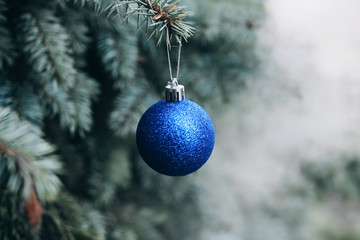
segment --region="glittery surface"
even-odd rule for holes
[[[189,174],[199,169],[209,158],[213,149],[215,140],[215,134],[212,122],[205,110],[195,103],[186,99],[180,102],[174,102],[168,103],[164,100],[158,102],[151,106],[143,115],[137,127],[136,139],[139,152],[146,163],[152,168],[160,173],[171,176],[181,176]]]

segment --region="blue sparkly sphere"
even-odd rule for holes
[[[144,160],[151,168],[160,173],[171,176],[181,176],[189,174],[197,170],[207,161],[211,154],[214,146],[215,138],[215,134],[213,124],[209,116],[202,107],[189,100],[186,99],[182,101],[172,102],[160,101],[151,106],[144,114],[140,120],[137,128],[136,139],[138,149],[140,154]]]

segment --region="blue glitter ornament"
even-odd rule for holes
[[[160,173],[171,176],[181,176],[189,174],[197,170],[207,161],[211,154],[214,146],[215,138],[215,134],[213,124],[209,116],[204,109],[195,103],[184,98],[184,92],[183,85],[167,86],[166,100],[161,100],[150,107],[143,115],[137,127],[136,140],[138,149],[141,156],[144,160],[151,168]]]

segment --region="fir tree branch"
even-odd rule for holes
[[[122,144],[123,149],[113,151],[110,155],[108,161],[103,161],[97,160],[92,163],[91,176],[89,179],[89,185],[90,187],[89,192],[91,196],[95,199],[95,205],[102,207],[108,205],[116,197],[116,193],[118,189],[123,189],[129,187],[131,180],[131,166],[130,162],[131,160],[129,152],[124,148],[124,144]]]
[[[57,161],[56,157],[52,154],[55,149],[41,138],[42,133],[38,129],[33,127],[27,122],[21,121],[15,113],[11,112],[9,108],[0,107],[0,152],[2,153],[0,157],[0,185],[6,185],[7,189],[16,192],[20,191],[24,199],[29,199],[32,186],[34,186],[40,200],[48,200],[55,197],[60,186],[60,181],[56,175],[61,169],[61,164]]]
[[[38,99],[42,106],[46,115],[52,118],[58,115],[61,128],[70,130],[68,131],[73,134],[77,132],[82,136],[91,129],[93,120],[92,115],[92,102],[96,100],[99,93],[99,86],[96,81],[95,81],[83,72],[77,71],[77,78],[74,86],[66,91],[60,87],[55,87],[51,84],[40,85],[41,90]]]
[[[74,133],[76,129],[76,113],[74,103],[70,99],[69,93],[61,88],[52,86],[51,84],[46,84],[43,88],[41,92],[41,97],[40,99],[42,104],[46,110],[46,114],[51,117],[53,117],[57,114],[59,116],[60,124],[61,128],[69,129],[71,133]]]
[[[134,15],[137,17],[137,27],[139,28],[145,25],[146,30],[149,34],[149,38],[156,36],[158,40],[156,40],[159,45],[164,38],[167,45],[171,47],[171,40],[174,36],[177,42],[181,43],[181,39],[187,40],[194,34],[195,30],[191,22],[184,21],[185,18],[192,15],[193,13],[185,10],[185,7],[178,5],[179,0],[80,0],[82,1],[74,0],[76,2],[80,2],[83,6],[87,3],[93,6],[97,12],[101,13],[105,12],[110,16],[116,16],[121,17],[124,21],[128,21],[129,18]]]
[[[91,39],[88,35],[89,33],[89,29],[85,22],[85,20],[83,14],[79,14],[79,12],[73,9],[65,8],[61,13],[60,18],[61,16],[61,21],[69,35],[70,41],[69,41],[75,56],[79,56],[83,57],[82,55],[86,52],[89,42],[90,44]],[[78,66],[76,61],[74,66]]]
[[[99,55],[103,64],[104,68],[114,82],[114,86],[120,89],[125,87],[128,83],[134,79],[137,68],[138,51],[137,46],[137,38],[130,33],[131,27],[112,24],[110,23],[109,29],[103,30],[99,32],[97,38],[97,42],[96,42]]]
[[[20,43],[24,44],[23,51],[36,75],[32,80],[41,88],[40,92],[42,96],[41,101],[46,110],[46,114],[52,116],[56,114],[59,116],[61,127],[70,129],[71,134],[78,130],[82,136],[85,131],[89,131],[92,124],[91,107],[91,103],[98,91],[96,83],[85,75],[75,69],[75,64],[71,54],[72,52],[70,46],[73,46],[78,54],[83,54],[85,50],[84,46],[88,40],[84,34],[85,28],[79,28],[84,31],[75,33],[75,27],[71,27],[68,31],[73,34],[69,36],[65,28],[60,24],[60,20],[54,16],[54,13],[48,10],[42,10],[36,13],[30,12],[21,15],[18,26],[24,34],[19,36]],[[70,45],[70,36],[77,40],[78,45]]]
[[[58,198],[54,201],[50,202],[45,205],[46,209],[43,216],[42,233],[41,232],[42,239],[53,240],[61,239],[74,240],[101,240],[105,239],[106,229],[104,217],[89,204],[87,203],[79,204],[78,200],[65,192],[60,192]]]
[[[61,86],[64,90],[74,86],[76,71],[74,67],[74,60],[70,57],[69,38],[66,32],[52,12],[48,10],[43,10],[36,13],[26,13],[21,15],[18,24],[19,30],[19,41],[23,48],[22,48],[28,62],[32,66],[34,70],[42,76],[41,78],[44,82],[41,84],[46,84],[51,83],[55,88]]]
[[[88,77],[86,74],[79,72],[78,74],[78,78],[73,89],[70,92],[70,101],[73,102],[75,111],[75,119],[76,127],[80,135],[84,136],[85,132],[90,131],[93,121],[92,111],[91,107],[92,105],[92,101],[97,99],[97,97],[99,94],[99,87],[98,83],[94,80]]]
[[[146,24],[146,29],[151,28],[150,38],[154,35],[158,36],[158,44],[160,44],[162,38],[165,38],[167,46],[171,46],[171,39],[173,35],[176,38],[177,42],[181,43],[181,37],[186,41],[194,34],[195,28],[191,26],[191,22],[185,22],[184,19],[188,16],[192,15],[192,12],[186,12],[184,7],[178,5],[178,0],[119,0],[111,7],[111,12],[115,11],[119,13],[121,12],[121,7],[125,6],[125,20],[136,13],[138,18],[138,28],[145,24]],[[136,6],[132,5],[136,4]]]
[[[30,82],[25,82],[21,84],[18,84],[14,91],[14,97],[16,100],[13,107],[19,115],[21,119],[24,119],[32,123],[32,127],[38,127],[40,130],[43,125],[44,113],[44,109],[42,108],[39,96],[35,94],[34,86]]]
[[[145,80],[138,76],[138,80],[133,82],[120,94],[115,101],[115,108],[111,114],[109,124],[116,134],[120,136],[124,137],[130,133],[135,133],[137,124],[141,116],[147,109],[150,105],[158,100],[158,96],[156,92],[152,89],[150,87]]]
[[[0,187],[0,224],[1,228],[0,235],[0,239],[9,240],[34,240],[30,233],[31,231],[31,226],[25,214],[24,208],[24,204],[23,200],[19,201],[20,200],[17,194],[4,188]]]
[[[0,106],[6,107],[11,106],[13,105],[14,101],[12,94],[14,89],[12,84],[8,78],[7,75],[1,72],[0,73]]]
[[[4,0],[0,0],[0,69],[2,69],[4,64],[12,65],[17,55],[17,53],[15,49],[14,42],[10,33],[6,26],[7,19],[6,18],[4,14],[4,13],[7,9],[6,4]]]
[[[85,232],[91,233],[92,236],[97,240],[105,240],[106,238],[106,226],[104,217],[102,216],[100,212],[96,210],[89,204],[85,203],[86,204],[82,204],[82,208],[84,217],[82,227]]]

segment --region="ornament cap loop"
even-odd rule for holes
[[[178,78],[173,78],[172,81],[169,81],[165,89],[165,96],[166,102],[173,102],[182,101],[184,98],[185,100],[185,89],[183,85],[179,85],[177,79]]]

